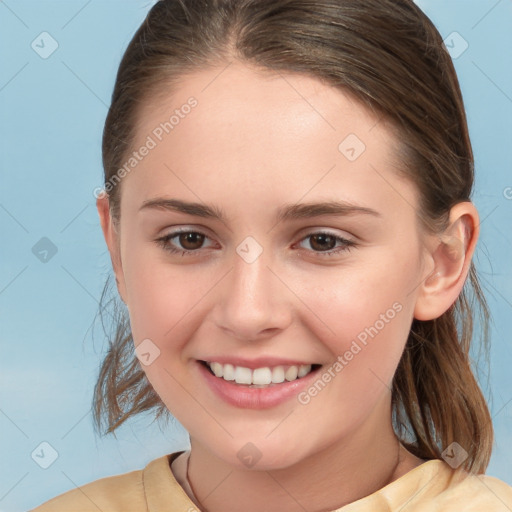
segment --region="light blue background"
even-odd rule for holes
[[[151,459],[189,446],[186,435],[181,426],[162,434],[149,417],[134,420],[119,430],[116,438],[98,439],[93,435],[90,407],[98,366],[107,346],[98,320],[93,326],[102,287],[111,267],[95,207],[94,188],[102,185],[101,135],[117,68],[123,51],[153,2],[132,0],[48,1],[8,0],[0,3],[0,156],[2,175],[0,202],[1,243],[0,304],[1,317],[0,486],[0,512],[26,510],[77,485],[143,467]],[[508,0],[422,0],[418,2],[445,37],[456,30],[470,45],[455,61],[465,100],[476,161],[477,182],[474,200],[481,214],[481,236],[476,261],[494,318],[490,378],[480,380],[490,401],[496,434],[496,445],[488,472],[512,485],[512,346],[511,339],[512,297],[512,200],[505,198],[507,187],[512,187],[512,2]],[[45,471],[32,460],[31,453],[44,440],[58,450],[58,459]],[[30,47],[33,40],[45,30],[59,43],[57,51],[44,60]],[[42,263],[31,250],[42,237],[48,237],[59,250],[47,263]]]

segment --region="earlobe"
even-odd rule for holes
[[[479,219],[477,210],[471,202],[461,202],[451,208],[449,226],[446,231],[437,236],[432,238],[432,248],[430,252],[430,257],[434,264],[434,268],[424,280],[420,286],[414,312],[414,318],[421,320],[430,320],[440,317],[457,299],[462,289],[468,273],[479,233]]]
[[[119,235],[116,229],[115,224],[110,213],[110,206],[108,196],[98,197],[96,204],[104,237],[109,251],[112,265],[115,276],[118,291],[122,300],[126,305],[125,294],[124,276],[121,262],[119,242]]]

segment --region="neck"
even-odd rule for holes
[[[390,420],[386,429],[382,424],[372,430],[369,425],[361,425],[352,435],[322,449],[288,467],[274,470],[241,469],[228,464],[202,445],[196,439],[191,439],[191,450],[188,462],[188,479],[193,500],[200,509],[206,512],[254,512],[264,510],[268,512],[296,511],[301,512],[305,510],[319,512],[337,509],[375,492],[398,478],[422,462],[404,449],[399,443],[392,429]]]

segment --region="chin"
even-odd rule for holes
[[[289,447],[284,445],[282,439],[276,437],[276,441],[270,441],[267,439],[256,438],[254,442],[248,441],[234,441],[231,449],[226,446],[226,451],[219,452],[219,446],[216,447],[216,453],[224,462],[241,470],[266,471],[286,469],[299,463],[309,455],[304,451],[304,446],[299,452],[297,449],[297,442],[292,442]]]

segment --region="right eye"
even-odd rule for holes
[[[199,252],[204,241],[207,237],[204,233],[189,230],[189,231],[182,230],[169,233],[155,240],[157,244],[167,251],[174,254],[179,254],[182,256],[192,256]],[[178,243],[181,245],[182,249],[176,247],[174,242],[171,241],[176,238]]]

